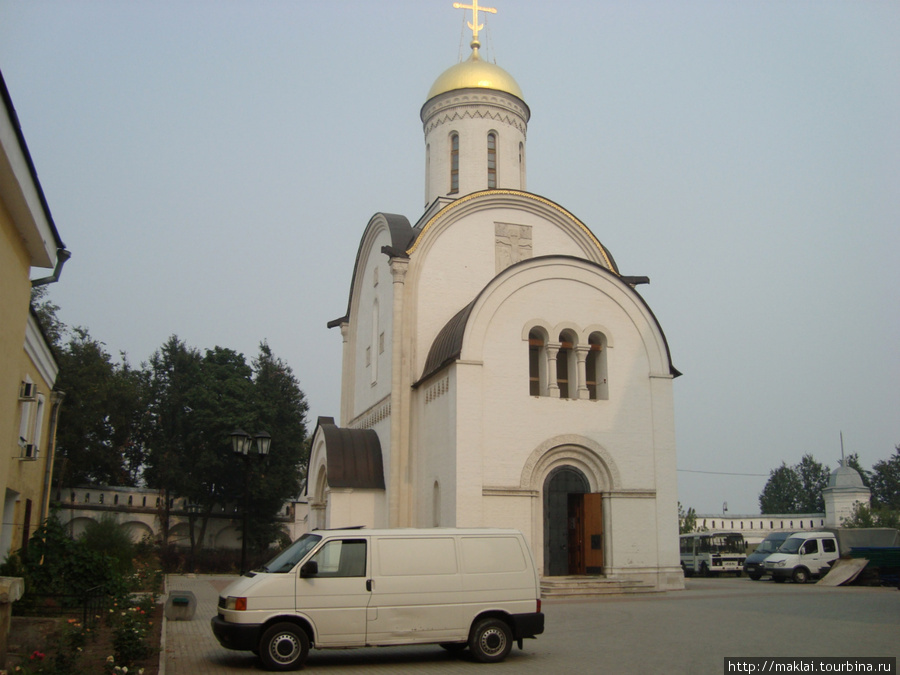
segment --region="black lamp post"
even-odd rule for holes
[[[234,453],[242,457],[245,465],[244,476],[243,521],[241,555],[241,575],[245,574],[247,570],[246,560],[247,556],[247,539],[249,504],[249,477],[251,469],[251,458],[255,457],[260,460],[265,460],[271,446],[271,435],[265,431],[257,433],[252,436],[240,428],[230,434]],[[255,440],[256,444],[256,452],[250,452]]]

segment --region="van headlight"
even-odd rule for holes
[[[773,563],[773,566],[776,567],[784,567],[786,562],[785,560],[781,560]]]
[[[225,604],[225,610],[246,611],[247,609],[247,601],[246,597],[227,596]]]

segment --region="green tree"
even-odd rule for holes
[[[144,406],[144,385],[142,372],[132,370],[125,360],[118,364],[113,362],[103,343],[91,337],[87,328],[74,328],[67,344],[58,350],[59,374],[56,387],[67,394],[61,410],[57,434],[57,461],[54,468],[57,480],[72,484],[136,485],[143,462],[142,413]]]
[[[796,466],[795,470],[800,480],[800,491],[797,496],[797,513],[822,513],[825,509],[822,490],[828,486],[830,471],[828,467],[819,463],[809,454],[805,454]]]
[[[900,511],[900,444],[895,449],[893,456],[886,460],[881,460],[873,465],[869,486],[872,492],[872,501],[874,506],[885,508],[895,511]]]
[[[254,372],[255,430],[267,430],[273,438],[272,448],[265,464],[257,475],[257,483],[251,491],[251,517],[247,543],[255,550],[263,549],[279,535],[279,530],[272,518],[283,506],[285,499],[299,495],[308,453],[305,424],[308,405],[291,368],[273,354],[267,343],[263,342],[252,364]]]
[[[52,302],[49,297],[49,286],[43,285],[31,288],[31,306],[37,316],[41,328],[50,345],[55,348],[60,346],[68,328],[58,317],[59,306]]]
[[[267,546],[276,535],[275,517],[285,501],[299,492],[300,471],[304,447],[306,402],[292,371],[263,344],[251,368],[242,354],[220,347],[209,349],[202,355],[173,336],[151,357],[149,367],[151,432],[148,437],[149,452],[145,473],[147,483],[165,493],[164,508],[168,508],[171,497],[178,496],[198,506],[200,511],[200,532],[194,535],[194,521],[191,517],[191,547],[203,540],[210,514],[218,506],[243,508],[244,480],[248,481],[251,520],[248,530],[248,545],[258,549]],[[241,466],[231,447],[230,433],[238,427],[253,432],[266,430],[273,436],[272,450],[265,461]],[[167,536],[168,512],[162,514],[164,536]]]
[[[811,454],[803,455],[798,465],[790,466],[783,462],[781,466],[771,471],[769,478],[759,498],[761,514],[819,513],[824,511],[824,499],[821,491],[827,487],[830,475],[829,469],[815,460]]]
[[[678,503],[679,529],[679,534],[686,534],[696,531],[697,519],[695,508],[689,507],[686,512],[680,502]]]
[[[799,513],[799,497],[802,486],[801,480],[794,468],[787,465],[783,462],[781,466],[770,471],[770,476],[759,497],[760,513],[765,514],[784,514]]]
[[[900,529],[900,512],[881,507],[871,507],[865,504],[858,502],[854,507],[852,514],[841,522],[842,527],[851,528],[863,528],[882,527]]]

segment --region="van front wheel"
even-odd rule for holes
[[[805,568],[799,567],[793,571],[792,579],[795,583],[804,584],[809,580],[809,572]]]
[[[264,632],[260,641],[259,650],[259,657],[266,668],[272,670],[281,671],[297,669],[301,667],[305,661],[309,650],[309,640],[305,631],[295,624],[286,622],[273,625]]]
[[[471,653],[476,660],[485,663],[502,662],[510,652],[512,645],[512,636],[508,624],[497,618],[487,618],[476,623],[472,629],[468,642]]]

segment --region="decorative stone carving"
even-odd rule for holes
[[[533,256],[532,233],[531,226],[502,223],[495,223],[496,261],[496,270],[498,274],[508,267],[523,260],[529,259]]]

